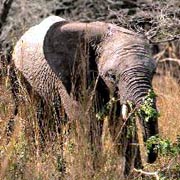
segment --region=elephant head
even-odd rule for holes
[[[82,72],[78,68],[77,64],[80,62],[82,64],[79,59],[82,59],[81,54],[86,57],[92,55],[87,53],[87,47],[92,47],[95,52],[95,60],[99,74],[112,93],[116,92],[122,106],[123,118],[126,118],[126,113],[128,110],[128,101],[132,102],[137,109],[143,104],[144,99],[152,87],[151,83],[154,71],[155,71],[155,63],[152,58],[149,50],[150,48],[148,44],[143,37],[133,32],[109,23],[97,22],[90,23],[70,22],[62,21],[64,22],[57,22],[50,27],[45,37],[43,47],[45,58],[50,66],[57,76],[61,78],[64,85],[69,92],[72,91],[71,76],[76,68],[78,72]],[[143,128],[143,137],[145,142],[150,137],[158,133],[158,129],[157,118],[152,118],[145,122],[142,115],[140,121]],[[156,158],[156,154],[153,149],[149,151],[148,162],[153,162]],[[152,106],[155,110],[156,108],[155,98],[153,98]]]
[[[111,29],[112,34],[107,37],[100,45],[102,47],[100,51],[99,66],[99,71],[107,84],[112,84],[118,91],[118,96],[120,100],[122,107],[122,114],[126,120],[128,108],[128,102],[130,102],[139,110],[144,103],[149,91],[152,89],[152,79],[155,72],[156,65],[155,61],[151,58],[150,46],[143,36],[138,35],[134,33],[124,29],[112,26]],[[145,121],[145,114],[140,117],[140,123],[142,127],[143,137],[144,143],[152,136],[158,134],[158,129],[157,116],[152,117]],[[154,151],[153,148],[149,150],[147,162],[154,162],[157,155]],[[153,96],[152,102],[150,106],[156,113],[156,100]]]

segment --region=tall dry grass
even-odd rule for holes
[[[155,93],[156,91],[157,97],[157,105],[160,113],[159,122],[159,126],[160,134],[162,137],[169,138],[174,142],[179,134],[180,134],[180,114],[179,116],[180,108],[180,87],[174,79],[168,75],[164,77],[154,77],[154,82],[153,82]]]
[[[43,116],[47,121],[45,124],[45,132],[44,137],[45,141],[42,141],[41,135],[41,130],[38,125],[37,112],[37,102],[35,98],[30,97],[26,89],[21,83],[20,87],[20,91],[19,95],[20,99],[19,104],[19,111],[16,117],[13,117],[13,110],[14,104],[7,73],[5,73],[1,76],[0,91],[0,179],[5,180],[27,180],[31,179],[36,180],[80,180],[116,180],[121,179],[123,159],[119,155],[110,133],[108,122],[108,116],[105,117],[103,126],[102,141],[103,150],[100,153],[101,147],[92,147],[89,135],[90,123],[88,119],[84,119],[84,117],[78,121],[65,123],[61,124],[61,133],[57,131],[58,127],[54,128],[53,127],[54,133],[51,132],[49,125],[54,119],[50,115],[54,113],[50,107],[46,107],[46,111],[50,111]],[[155,76],[153,82],[153,86],[157,96],[157,104],[160,112],[159,127],[160,135],[164,138],[170,138],[174,143],[180,132],[180,118],[179,114],[180,110],[180,87],[174,79],[167,75],[165,76]],[[145,170],[150,171],[155,171],[159,169],[163,169],[165,165],[170,165],[172,157],[166,157],[160,156],[154,165],[145,164]],[[177,168],[174,172],[169,171],[180,163],[177,158],[173,165],[167,170],[168,174],[165,179],[178,179]],[[12,135],[8,136],[7,131],[8,121],[13,118],[15,119],[14,131]],[[142,176],[138,173],[135,173],[127,179],[153,179],[154,176]]]

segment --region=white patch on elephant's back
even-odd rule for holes
[[[13,52],[13,60],[16,67],[19,71],[23,72],[24,77],[26,78],[29,83],[33,86],[36,91],[40,93],[43,97],[46,97],[50,92],[49,93],[50,86],[54,86],[54,79],[56,78],[46,61],[44,56],[43,49],[43,43],[45,36],[51,25],[55,23],[60,21],[64,21],[64,19],[57,16],[50,16],[37,25],[32,27],[27,31],[24,34],[16,44],[16,45]],[[48,73],[50,77],[51,76],[52,80],[51,81],[51,85],[49,85],[46,80],[46,76],[48,76]],[[46,70],[46,75],[42,72]],[[41,79],[41,81],[38,80]],[[44,87],[43,89],[41,88]]]
[[[57,22],[61,21],[65,21],[66,20],[62,18],[57,16],[49,16],[39,24],[32,27],[27,31],[25,33],[17,43],[14,49],[13,56],[14,60],[13,58],[15,64],[17,68],[22,71],[23,67],[23,64],[28,65],[26,64],[31,64],[26,62],[27,61],[30,59],[33,61],[33,58],[25,58],[29,56],[44,57],[43,52],[43,44],[44,38],[50,26]]]

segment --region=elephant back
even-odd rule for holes
[[[13,52],[13,61],[17,70],[21,72],[25,78],[33,88],[36,91],[43,97],[47,100],[51,95],[52,97],[52,89],[55,89],[55,83],[58,79],[51,69],[47,63],[47,62],[44,57],[43,50],[43,44],[44,38],[47,32],[51,25],[59,21],[63,21],[65,20],[61,18],[56,16],[50,16],[43,21],[39,24],[30,28],[29,30],[24,33],[24,34],[16,44],[16,45]],[[50,79],[47,78],[50,77]]]

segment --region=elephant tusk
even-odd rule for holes
[[[128,108],[126,104],[123,104],[121,108],[121,113],[123,120],[126,120],[128,117]]]

